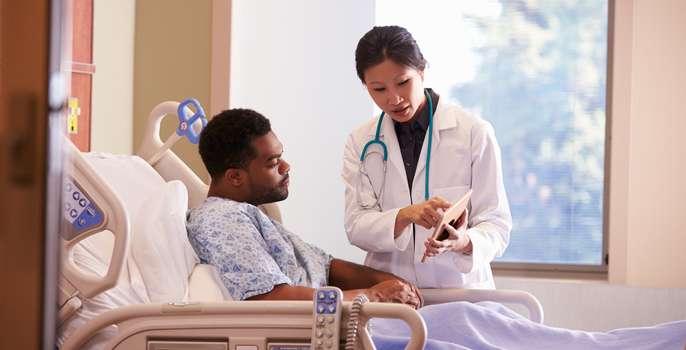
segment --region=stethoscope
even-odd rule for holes
[[[369,209],[375,207],[379,202],[385,187],[385,182],[387,167],[387,149],[385,143],[379,140],[380,130],[385,112],[382,111],[378,123],[374,140],[369,141],[363,148],[359,166],[356,187],[356,197],[359,206],[364,209]],[[375,202],[370,205],[363,204],[360,196],[360,192],[359,188],[361,180],[361,175],[365,175],[371,184],[371,180],[366,172],[364,164],[365,155],[368,147],[374,143],[381,145],[383,150],[383,175],[381,184],[381,188],[378,195],[371,187],[375,197]],[[434,114],[432,100],[428,91],[424,88],[424,92],[428,99],[430,120],[428,144],[426,161],[425,180],[425,202],[429,197],[429,175],[430,153],[432,141],[433,117]],[[373,153],[380,153],[378,152],[370,152]]]

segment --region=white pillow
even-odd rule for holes
[[[194,269],[189,278],[189,301],[197,302],[202,301],[233,301],[232,296],[221,279],[216,269],[213,265],[205,264],[197,264]]]
[[[97,152],[91,152],[83,154],[112,187],[121,198],[125,204],[131,224],[135,223],[142,204],[145,199],[151,190],[166,183],[166,181],[157,173],[155,169],[144,160],[137,156],[125,155],[115,155],[107,153]]]
[[[132,286],[142,300],[153,303],[182,301],[187,297],[189,276],[199,259],[188,241],[185,225],[186,221],[185,215],[187,208],[187,190],[181,181],[174,180],[153,189],[142,204],[136,220],[133,224],[130,251],[128,263]]]

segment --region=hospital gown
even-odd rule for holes
[[[242,300],[271,291],[275,285],[285,284],[315,288],[327,285],[329,267],[333,257],[322,250],[304,241],[252,205],[218,197],[209,197],[201,205],[187,212],[187,230],[190,242],[202,263],[214,265],[234,300]]]

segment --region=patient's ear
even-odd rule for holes
[[[245,179],[247,178],[244,170],[229,168],[225,173],[225,178],[228,182],[230,184],[236,187],[240,187]]]

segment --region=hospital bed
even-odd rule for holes
[[[205,199],[208,187],[169,149],[184,133],[192,141],[196,140],[204,121],[201,108],[193,99],[182,102],[165,102],[155,107],[148,118],[144,140],[136,156],[80,152],[69,142],[73,168],[64,181],[63,222],[61,233],[61,250],[58,346],[64,350],[84,348],[107,349],[238,349],[242,350],[283,349],[309,349],[312,335],[314,302],[304,301],[233,301],[214,268],[200,263],[187,240],[185,229],[185,211],[198,205]],[[341,340],[348,338],[355,348],[375,349],[368,327],[372,318],[396,318],[405,322],[409,329],[407,349],[422,349],[428,340],[426,324],[418,312],[401,304],[343,302],[341,323]],[[543,323],[543,311],[536,298],[527,292],[496,290],[422,289],[426,305],[459,300],[474,302],[487,300],[510,305],[523,305],[531,321]],[[161,120],[167,116],[178,116],[179,128],[165,143],[159,136]],[[281,222],[278,206],[271,204],[259,207],[271,217]]]

